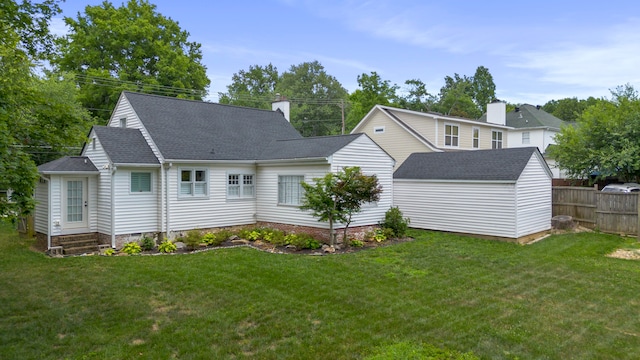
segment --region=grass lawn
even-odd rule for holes
[[[424,231],[411,231],[416,241],[350,254],[324,256],[277,255],[246,248],[223,249],[188,255],[112,257],[97,256],[56,259],[28,250],[30,242],[18,238],[7,225],[0,225],[0,359],[243,359],[363,359],[380,350],[401,344],[432,345],[492,359],[640,359],[640,262],[604,257],[618,247],[637,247],[635,239],[592,233],[557,235],[528,246],[497,242]]]

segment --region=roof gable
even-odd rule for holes
[[[116,164],[159,164],[159,161],[155,155],[139,129],[98,126],[94,126],[93,131],[96,135],[110,160]]]
[[[512,110],[506,114],[506,121],[507,125],[516,128],[550,127],[551,128],[560,129],[565,123],[564,121],[547,112],[536,106],[525,104],[518,107],[518,111]]]
[[[279,112],[197,101],[128,92],[123,92],[164,158],[175,160],[252,160],[262,158],[265,148],[275,140],[303,138]]]
[[[502,149],[431,153],[415,153],[410,155],[394,174],[394,179],[450,180],[465,180],[502,181],[516,181],[519,177],[533,155],[540,152],[535,147]]]

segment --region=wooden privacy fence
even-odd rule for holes
[[[567,215],[572,216],[574,220],[583,226],[609,233],[633,235],[638,235],[639,224],[638,209],[639,193],[602,193],[595,188],[575,187],[553,187],[552,194],[553,216],[560,215]]]

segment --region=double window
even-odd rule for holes
[[[492,149],[502,149],[503,135],[502,131],[492,130]]]
[[[304,190],[301,184],[304,180],[304,176],[298,175],[282,175],[278,177],[278,204],[285,205],[300,205],[304,194]]]
[[[251,198],[255,196],[254,174],[228,174],[227,181],[227,194],[228,198]]]
[[[130,179],[130,193],[146,193],[151,192],[151,172],[131,172]]]
[[[456,125],[449,124],[445,124],[445,146],[458,147],[459,127]]]
[[[207,170],[203,169],[181,169],[180,172],[179,196],[184,197],[202,197],[208,195],[208,181]]]

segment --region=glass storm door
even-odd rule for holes
[[[66,228],[88,228],[87,217],[88,210],[87,197],[87,178],[69,178],[64,181],[64,191],[63,196],[65,201],[64,204],[64,212],[63,216]]]

